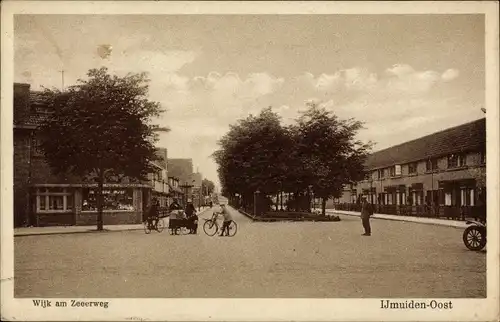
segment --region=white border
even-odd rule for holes
[[[1,225],[1,259],[1,309],[2,319],[63,321],[70,320],[205,320],[266,321],[270,320],[287,321],[381,320],[386,321],[499,321],[499,315],[499,214],[499,113],[498,78],[499,72],[498,53],[498,2],[285,2],[135,2],[37,1],[3,1],[2,6],[2,37],[1,138],[1,204],[2,208]],[[34,307],[29,299],[13,299],[13,210],[12,191],[13,183],[12,98],[13,68],[13,14],[50,14],[257,14],[375,14],[482,13],[486,14],[486,55],[487,163],[488,209],[487,299],[450,299],[454,304],[454,310],[380,310],[380,299],[110,299],[109,309],[39,309]]]

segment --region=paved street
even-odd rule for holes
[[[453,297],[484,297],[486,293],[486,252],[469,252],[462,243],[462,230],[454,228],[412,223],[372,219],[373,237],[363,237],[359,218],[344,215],[341,222],[315,223],[254,223],[238,213],[234,215],[239,227],[236,237],[207,237],[200,226],[199,235],[171,236],[167,231],[145,235],[143,231],[134,231],[15,237],[15,296],[20,297]],[[212,215],[210,210],[203,217]]]

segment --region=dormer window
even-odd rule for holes
[[[401,171],[401,165],[396,165],[390,168],[390,176],[392,177],[396,176],[400,176],[402,172]]]
[[[436,158],[431,158],[433,159],[428,159],[426,162],[426,171],[433,171],[438,169],[438,163]]]
[[[465,154],[453,154],[449,156],[448,157],[448,168],[453,168],[462,167],[466,165],[466,158]]]
[[[408,164],[408,173],[411,174],[417,174],[417,163],[412,163]]]

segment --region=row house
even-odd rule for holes
[[[450,217],[463,217],[471,215],[475,217],[485,213],[486,197],[486,130],[485,117],[478,120],[448,129],[411,141],[376,152],[369,156],[366,163],[366,170],[367,174],[365,180],[345,186],[343,196],[339,202],[346,204],[355,204],[361,195],[367,196],[368,200],[376,206],[378,212],[410,214],[429,213],[439,216]]]
[[[183,194],[184,194],[181,188],[180,187],[180,179],[174,176],[169,176],[168,179],[169,190],[168,201],[169,206],[173,201],[175,199],[180,202],[183,198]]]
[[[51,112],[44,103],[39,92],[30,91],[30,85],[14,83],[14,118],[13,131],[14,154],[13,158],[14,170],[14,226],[85,225],[94,225],[97,218],[96,185],[91,179],[72,176],[54,175],[45,160],[37,137],[37,128],[40,124]],[[155,195],[165,204],[165,198],[170,192],[168,184],[163,179],[168,177],[165,149],[161,149],[157,152],[164,155],[164,159],[155,164],[158,171],[150,175],[147,182],[139,182],[126,178],[113,180],[112,177],[104,186],[104,225],[141,223],[142,219],[150,204],[151,197]]]

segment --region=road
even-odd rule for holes
[[[373,236],[363,238],[360,219],[342,215],[342,222],[312,223],[255,223],[235,212],[234,219],[239,223],[236,237],[207,237],[200,226],[199,235],[171,236],[166,232],[147,235],[140,231],[61,235],[15,237],[15,297],[236,297],[335,297],[339,298],[368,297],[382,298],[399,297],[486,297],[486,252],[469,252],[461,242],[461,230],[453,228],[383,220],[372,220]],[[209,210],[202,217],[212,216]]]

